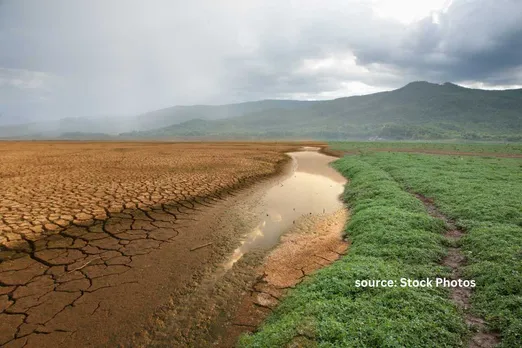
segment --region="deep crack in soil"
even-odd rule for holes
[[[347,219],[347,210],[341,209],[334,213],[302,217],[281,239],[281,242],[271,251],[257,250],[247,253],[227,272],[218,278],[215,273],[209,273],[190,293],[180,294],[180,298],[173,298],[170,304],[165,306],[162,312],[156,314],[156,320],[152,326],[133,342],[134,347],[234,347],[241,334],[254,331],[279,303],[290,289],[294,287],[315,271],[332,263],[344,254],[348,247],[348,243],[342,239],[341,234]],[[239,210],[229,214],[240,214]],[[237,222],[236,228],[243,223]]]
[[[4,165],[0,205],[0,344],[6,347],[111,346],[126,343],[153,315],[155,309],[163,305],[166,299],[190,293],[199,281],[232,251],[238,236],[229,230],[214,232],[214,226],[222,213],[236,204],[242,191],[247,191],[250,183],[278,172],[282,167],[283,152],[296,145],[244,144],[124,144],[112,143],[80,144],[44,143],[3,144],[0,153]],[[220,165],[227,161],[227,171]],[[30,157],[35,163],[24,163]],[[207,243],[206,247],[193,249]]]
[[[453,301],[465,314],[465,319],[468,326],[474,331],[469,342],[469,348],[489,348],[494,347],[500,343],[500,337],[498,333],[488,331],[486,322],[482,319],[473,315],[470,311],[470,301],[472,288],[466,287],[452,287],[450,290],[450,296]],[[435,205],[432,199],[416,193],[415,195],[425,206],[429,214],[435,218],[443,220],[447,227],[446,238],[451,241],[452,246],[448,247],[448,252],[442,261],[442,265],[451,268],[451,280],[457,280],[462,277],[462,269],[466,264],[466,258],[462,252],[460,247],[456,246],[465,232],[457,227],[454,221],[453,221],[440,212]]]
[[[241,334],[255,331],[259,325],[284,297],[288,291],[300,283],[308,276],[317,270],[327,266],[339,259],[348,250],[349,244],[340,237],[348,218],[348,212],[343,208],[332,214],[327,214],[303,218],[286,234],[281,238],[281,242],[268,256],[263,264],[256,271],[257,278],[253,286],[239,300],[239,305],[233,314],[232,319],[224,328],[221,336],[214,345],[220,347],[233,347]]]
[[[298,161],[291,164],[287,175],[267,183],[265,188],[261,187],[254,188],[237,196],[233,204],[226,204],[222,215],[214,223],[214,233],[231,230],[233,235],[243,235],[240,246],[224,255],[223,262],[218,268],[209,269],[205,276],[193,284],[188,292],[180,293],[158,311],[151,325],[136,338],[132,345],[136,347],[234,347],[240,334],[253,331],[273,309],[287,292],[313,272],[337,260],[345,251],[348,245],[342,238],[342,231],[347,219],[347,213],[337,196],[342,190],[345,178],[328,166],[329,158],[321,155],[317,156],[300,152],[296,157]],[[328,196],[330,200],[319,199],[318,193]],[[303,178],[312,180],[313,175],[317,181],[308,181],[303,185]],[[326,176],[330,181],[324,182]]]

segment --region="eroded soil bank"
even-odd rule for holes
[[[232,230],[244,237],[239,241],[239,246],[226,256],[223,263],[204,277],[201,282],[182,298],[173,299],[156,318],[155,323],[133,344],[143,346],[167,347],[172,346],[209,346],[230,347],[234,346],[240,334],[254,330],[278,303],[288,289],[292,288],[312,272],[338,259],[347,250],[347,243],[340,237],[348,216],[339,198],[343,190],[345,179],[327,164],[336,158],[318,153],[315,148],[289,154],[293,159],[286,174],[274,182],[249,190],[235,206],[227,209],[214,231]]]
[[[9,258],[0,263],[0,340],[5,347],[204,346],[211,344],[232,345],[239,332],[253,328],[244,325],[244,307],[262,309],[255,325],[259,322],[274,303],[265,301],[272,292],[280,294],[303,279],[303,275],[335,259],[346,247],[339,236],[347,216],[337,198],[345,179],[327,165],[333,158],[312,151],[291,154],[294,160],[287,163],[282,175],[238,190],[221,192],[201,199],[173,204],[160,204],[150,207],[136,207],[109,214],[109,218],[84,225],[77,223],[43,239],[24,239],[25,243],[9,251]],[[253,289],[269,284],[270,289],[249,301]],[[279,248],[267,257],[283,232],[287,232]],[[308,194],[298,191],[306,186]]]

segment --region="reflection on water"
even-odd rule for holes
[[[327,165],[336,158],[321,154],[312,149],[305,149],[309,151],[289,153],[293,160],[293,169],[290,175],[277,184],[269,188],[253,212],[259,217],[259,222],[255,229],[246,235],[241,244],[234,252],[225,265],[225,269],[228,269],[246,253],[255,248],[262,248],[266,249],[276,245],[281,235],[290,228],[292,224],[302,216],[336,212],[343,205],[338,198],[344,188],[345,178]]]

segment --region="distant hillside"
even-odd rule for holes
[[[279,100],[264,100],[260,101],[215,106],[211,105],[176,106],[146,113],[138,116],[135,125],[135,130],[145,130],[164,127],[195,119],[208,120],[216,120],[237,117],[253,113],[275,109],[280,110],[299,110],[310,106],[315,103],[311,101]]]
[[[307,101],[283,100],[263,100],[261,101],[249,102],[234,104],[213,106],[209,105],[177,106],[150,112],[132,117],[115,116],[71,117],[56,120],[8,125],[0,125],[0,138],[63,138],[75,133],[102,133],[116,135],[123,132],[144,131],[173,125],[194,119],[215,120],[236,117],[256,112],[272,110],[296,110],[310,107],[315,102]]]
[[[176,106],[132,117],[115,117],[105,116],[76,118],[72,117],[45,122],[0,126],[0,138],[17,139],[64,139],[77,138],[81,139],[115,137],[119,134],[121,138],[173,138],[177,139],[204,138],[300,138],[328,140],[365,139],[424,139],[428,140],[447,139],[522,141],[522,90],[490,91],[464,88],[451,83],[439,84],[424,82],[413,82],[399,89],[363,96],[356,96],[325,101],[268,100],[213,106],[208,105]]]
[[[356,96],[306,104],[298,103],[299,107],[280,107],[262,108],[243,115],[221,119],[196,117],[181,123],[148,131],[125,133],[124,136],[155,138],[160,137],[184,137],[188,136],[205,137],[265,137],[274,138],[301,137],[324,139],[369,138],[400,139],[453,139],[522,141],[522,90],[490,91],[466,88],[450,83],[440,85],[426,82],[413,82],[397,90],[362,96]],[[226,108],[231,106],[209,107],[204,111],[214,115],[220,114],[215,108]]]
[[[0,138],[18,138],[22,139],[57,138],[64,136],[69,136],[77,133],[94,134],[99,134],[103,133],[116,135],[119,133],[132,130],[124,125],[129,122],[128,119],[120,117],[98,117],[87,118],[89,117],[72,117],[55,120],[0,126]]]

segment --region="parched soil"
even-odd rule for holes
[[[9,245],[24,238],[32,239],[44,232],[55,233],[71,225],[87,225],[104,220],[112,213],[118,213],[125,209],[140,208],[175,201],[187,201],[233,187],[249,179],[273,173],[277,164],[284,159],[283,153],[297,147],[291,144],[252,143],[248,144],[226,143],[204,144],[122,143],[1,142],[0,147],[0,160],[1,166],[0,179],[0,244]]]
[[[340,237],[348,217],[348,213],[344,208],[332,214],[325,214],[302,219],[286,234],[282,236],[281,242],[267,257],[265,262],[257,270],[257,280],[240,299],[239,304],[217,345],[224,348],[233,346],[241,334],[255,331],[263,320],[277,306],[288,290],[293,288],[313,272],[334,262],[347,251],[349,243]]]
[[[286,158],[283,153],[297,148],[296,144],[251,143],[187,144],[152,143],[112,143],[0,142],[0,218],[0,345],[7,347],[112,346],[129,342],[165,301],[186,295],[233,249],[238,236],[233,230],[215,231],[214,226],[224,210],[236,204],[233,193],[258,179],[271,176],[280,170]]]
[[[132,347],[234,347],[241,334],[255,331],[262,322],[279,303],[289,290],[293,288],[313,272],[332,263],[345,253],[349,244],[342,239],[341,232],[347,220],[347,210],[341,209],[336,213],[306,216],[298,220],[289,231],[281,237],[281,242],[272,250],[268,251],[259,249],[248,253],[242,258],[226,273],[216,272],[208,273],[197,282],[190,292],[182,293],[155,313],[153,323],[132,342]],[[239,195],[240,201],[233,206],[225,202],[224,220],[216,222],[216,230],[219,234],[224,230],[241,230],[251,222],[246,213],[258,198],[257,193],[248,190]]]

